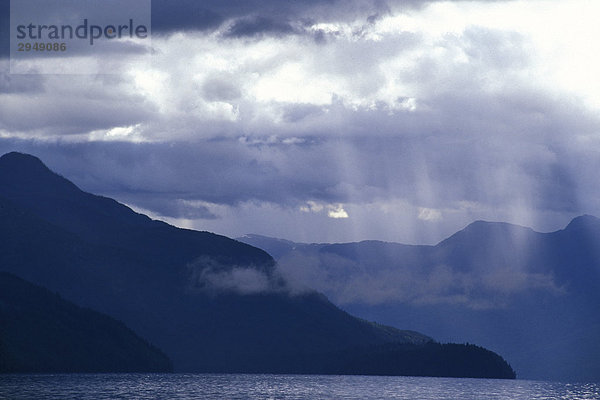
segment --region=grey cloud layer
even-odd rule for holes
[[[577,213],[584,207],[598,207],[593,199],[598,197],[593,183],[597,164],[593,150],[579,147],[569,148],[569,140],[552,131],[552,126],[578,116],[565,110],[566,115],[556,114],[540,128],[523,126],[523,131],[503,133],[503,139],[483,134],[477,130],[457,134],[446,131],[436,133],[424,127],[425,133],[378,136],[366,132],[359,136],[285,139],[274,137],[256,138],[225,138],[185,142],[136,144],[115,142],[61,145],[36,142],[7,140],[1,142],[3,151],[18,148],[40,155],[61,173],[73,179],[87,190],[116,196],[125,201],[166,216],[194,218],[214,218],[214,213],[180,200],[195,200],[232,206],[247,201],[268,202],[295,209],[309,201],[362,204],[377,201],[404,199],[422,207],[441,208],[463,201],[499,206],[521,201],[535,208],[560,212]],[[367,115],[362,123],[366,124],[372,116]],[[402,119],[393,125],[403,126]]]
[[[532,208],[569,213],[600,210],[592,199],[597,197],[592,184],[596,165],[594,148],[579,145],[572,139],[596,133],[598,119],[580,107],[575,99],[556,98],[519,77],[519,71],[528,61],[521,36],[474,27],[465,33],[463,43],[450,36],[443,43],[447,52],[464,51],[470,58],[469,63],[444,64],[427,53],[417,59],[414,67],[398,71],[398,80],[417,83],[417,110],[390,110],[395,105],[382,102],[370,107],[355,107],[340,98],[323,105],[274,101],[260,105],[244,101],[242,79],[231,73],[211,74],[196,86],[170,75],[167,87],[174,92],[175,111],[164,111],[123,78],[99,77],[94,80],[59,77],[39,78],[2,75],[1,127],[7,130],[35,131],[58,135],[141,124],[151,136],[158,133],[159,142],[146,144],[111,143],[73,144],[66,151],[56,144],[49,147],[65,157],[55,166],[89,190],[118,196],[130,203],[169,217],[214,218],[218,215],[201,205],[193,206],[183,200],[232,205],[250,201],[268,202],[295,209],[309,201],[364,204],[370,202],[403,199],[416,206],[442,208],[463,201],[494,207],[521,202]],[[362,96],[377,91],[386,80],[378,81],[377,60],[412,49],[421,40],[413,35],[405,35],[390,43],[334,47],[334,54],[323,53],[317,71],[357,82]],[[238,104],[241,116],[239,121],[213,123],[184,110],[197,96],[212,104],[228,100]],[[265,104],[282,117],[282,123],[252,117]],[[56,160],[43,144],[20,142],[19,146]],[[174,142],[164,140],[173,134]]]
[[[158,35],[153,66],[125,76],[18,76],[0,73],[0,134],[25,138],[0,140],[3,152],[15,149],[34,153],[87,190],[112,196],[161,216],[213,222],[226,218],[221,207],[237,208],[240,204],[266,204],[295,214],[310,201],[327,207],[342,203],[352,219],[385,221],[388,215],[382,209],[409,207],[414,216],[454,225],[445,231],[454,231],[473,216],[480,218],[504,217],[507,209],[538,210],[540,220],[553,213],[564,218],[546,226],[561,226],[567,218],[580,213],[600,214],[595,177],[600,164],[597,149],[598,116],[584,107],[580,98],[547,88],[534,79],[528,38],[513,32],[472,25],[460,34],[442,35],[433,43],[418,32],[401,32],[372,41],[379,15],[392,12],[401,2],[351,2],[340,8],[337,1],[277,2],[181,2],[177,9],[155,0],[158,31],[188,31],[180,37]],[[324,21],[361,20],[349,33],[340,28],[314,33],[320,40],[298,34],[317,15]],[[201,28],[220,29],[222,34],[212,36]],[[314,220],[297,229],[314,229]]]
[[[235,22],[229,33],[234,36],[252,36],[262,33],[294,33],[293,23],[305,21],[318,17],[323,17],[332,19],[349,18],[354,18],[367,12],[373,15],[388,10],[387,2],[379,0],[358,1],[354,0],[315,0],[293,1],[270,0],[266,1],[256,0],[230,0],[226,1],[214,0],[207,0],[200,2],[190,0],[178,1],[175,7],[171,1],[165,0],[154,0],[152,4],[153,18],[153,28],[159,32],[170,32],[182,30],[204,30],[216,28],[229,19]],[[414,6],[425,2],[417,0],[410,1],[391,1],[396,4]]]

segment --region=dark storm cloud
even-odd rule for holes
[[[0,0],[0,59],[9,57],[10,53],[10,0]]]
[[[260,16],[255,16],[251,17],[246,17],[236,20],[227,30],[223,36],[233,38],[246,37],[254,37],[266,34],[276,36],[280,36],[295,33],[297,31],[290,23]]]
[[[318,0],[292,1],[288,0],[269,0],[265,1],[257,0],[206,0],[202,1],[190,0],[152,0],[152,29],[154,34],[170,33],[178,31],[202,31],[213,30],[222,25],[225,21],[238,19],[231,31],[231,35],[253,35],[263,32],[289,33],[291,28],[285,21],[302,19],[312,15],[312,10],[318,9],[326,15],[343,15],[349,13],[356,13],[362,8],[367,9],[371,7],[381,8],[380,1],[363,1],[364,5],[360,6],[358,1]],[[0,0],[0,56],[8,56],[9,52],[10,7],[10,0]]]
[[[152,16],[153,30],[158,33],[195,30],[202,31],[216,29],[227,20],[236,20],[237,28],[231,31],[232,36],[252,36],[263,33],[292,33],[296,31],[289,22],[309,23],[318,20],[341,20],[362,19],[371,24],[394,9],[407,10],[421,7],[439,0],[278,0],[205,0],[201,1],[189,0],[152,0]],[[512,0],[483,0],[483,2],[506,1]],[[457,2],[468,0],[453,0]]]
[[[226,21],[235,21],[227,34],[235,37],[244,36],[254,36],[262,34],[286,34],[298,32],[293,23],[305,24],[322,19],[327,20],[364,19],[368,23],[372,23],[393,8],[402,9],[421,7],[436,0],[306,0],[302,1],[290,0],[205,0],[201,1],[191,0],[152,0],[152,33],[158,35],[182,31],[209,31],[217,29]],[[8,57],[10,48],[9,36],[10,24],[10,0],[0,0],[0,57]],[[325,40],[324,32],[314,32],[315,40]]]
[[[544,210],[576,212],[584,198],[595,198],[593,188],[588,185],[591,169],[577,161],[586,149],[570,147],[565,131],[578,135],[595,133],[598,121],[572,101],[551,97],[525,81],[510,77],[529,62],[523,51],[523,39],[517,35],[479,28],[467,29],[464,42],[447,36],[443,51],[467,54],[468,62],[449,62],[425,51],[416,61],[415,67],[397,72],[399,79],[420,84],[416,110],[394,110],[383,101],[367,107],[355,107],[334,96],[330,104],[288,103],[267,103],[281,123],[271,120],[230,122],[230,136],[218,136],[219,125],[178,112],[181,105],[160,115],[157,105],[133,91],[126,80],[116,77],[81,78],[52,77],[45,80],[42,94],[40,80],[0,83],[18,95],[1,98],[0,120],[4,130],[43,130],[44,134],[86,133],[93,130],[145,124],[149,136],[163,129],[167,134],[154,144],[92,143],[74,145],[68,151],[54,145],[53,152],[64,155],[57,168],[88,190],[114,196],[164,216],[188,218],[214,218],[217,214],[200,202],[233,206],[245,202],[267,202],[296,210],[308,201],[362,204],[403,198],[418,207],[440,208],[463,200],[497,208],[518,200]],[[386,50],[414,48],[420,40],[414,35],[401,35],[389,44],[372,45],[357,43],[346,49],[333,48],[331,56],[321,55],[318,73],[323,72],[352,81],[352,88],[362,95],[375,93],[382,86],[377,60],[385,59]],[[185,97],[189,87],[209,101],[234,101],[244,96],[242,78],[229,72],[215,72],[201,78],[195,88],[187,79],[168,81],[167,89],[175,88],[168,100],[180,101],[183,106],[197,99]],[[44,145],[23,144],[35,153],[57,159]],[[164,142],[178,129],[186,133],[181,142]],[[243,116],[265,105],[241,105]],[[39,111],[31,115],[27,110],[33,106]],[[183,97],[175,85],[182,84]],[[502,58],[495,55],[494,49],[501,51]],[[35,89],[37,96],[25,95]],[[411,99],[401,98],[402,105]]]
[[[281,204],[297,204],[298,193],[324,199],[334,200],[340,196],[332,191],[335,181],[333,176],[322,171],[302,170],[302,164],[308,160],[323,161],[323,154],[316,156],[302,146],[280,145],[288,150],[271,148],[267,155],[263,146],[243,144],[237,140],[207,141],[192,143],[150,143],[140,144],[109,142],[82,143],[69,145],[27,141],[4,140],[0,147],[3,153],[16,149],[38,155],[53,168],[87,190],[126,199],[128,203],[139,204],[159,213],[164,212],[171,215],[184,216],[187,211],[173,209],[173,203],[182,200],[197,200],[220,204],[232,205],[245,201],[266,201]],[[141,198],[158,199],[150,201]],[[206,213],[202,217],[212,217]]]
[[[112,196],[164,216],[209,219],[218,216],[201,202],[233,206],[243,202],[266,202],[296,209],[308,201],[318,201],[326,204],[352,202],[359,204],[401,198],[424,207],[439,208],[456,202],[465,201],[500,207],[522,199],[537,209],[576,213],[582,208],[582,198],[598,198],[592,182],[596,163],[583,162],[590,157],[584,148],[566,149],[556,125],[579,126],[579,133],[592,132],[594,125],[581,122],[589,117],[561,104],[538,102],[546,120],[542,123],[521,118],[510,105],[479,121],[479,114],[463,113],[460,125],[454,119],[454,108],[467,109],[484,100],[457,95],[436,100],[451,110],[432,123],[425,114],[408,113],[377,123],[387,117],[385,110],[379,113],[339,110],[330,118],[343,120],[357,130],[344,137],[311,136],[294,138],[258,137],[227,138],[168,143],[84,143],[68,145],[3,140],[2,151],[17,149],[39,155],[58,171],[90,191]],[[482,131],[484,124],[495,125],[496,121],[506,121],[508,127],[519,126],[517,132],[509,128],[488,134]],[[370,126],[371,132],[393,128],[395,135],[370,135],[360,125]]]
[[[201,31],[217,28],[224,21],[225,17],[207,7],[210,6],[209,2],[193,0],[181,0],[177,1],[167,0],[152,0],[152,26],[153,32],[158,34],[167,32],[196,30]]]
[[[115,127],[130,126],[153,120],[156,114],[155,106],[139,95],[128,91],[131,83],[127,77],[115,75],[80,76],[60,75],[41,75],[37,74],[21,75],[10,74],[3,70],[0,74],[0,128],[9,131],[36,133],[43,132],[42,136],[85,134],[95,130],[107,130]]]
[[[15,38],[16,32],[10,32],[11,12],[18,22],[26,25],[30,23],[44,25],[79,24],[84,18],[89,20],[90,25],[106,26],[108,24],[114,24],[115,10],[118,6],[117,14],[133,18],[136,23],[146,25],[150,24],[150,9],[140,7],[148,3],[135,1],[123,2],[79,2],[71,0],[50,0],[25,2],[24,0],[15,0],[11,11],[11,0],[0,0],[0,57],[10,56],[10,37]],[[68,51],[61,52],[61,57],[71,57],[89,53],[104,53],[108,52],[134,54],[148,50],[141,46],[128,43],[116,44],[113,40],[109,46],[96,42],[94,46],[89,46],[86,40],[72,40],[67,42]],[[33,54],[28,54],[25,56],[32,58]],[[20,54],[21,59],[26,55]]]
[[[181,41],[162,37],[154,42],[158,50],[152,70],[141,70],[127,77],[0,76],[0,130],[23,137],[29,134],[37,137],[82,134],[85,140],[115,140],[111,128],[139,128],[140,138],[154,143],[103,142],[70,144],[3,139],[0,146],[4,151],[19,150],[38,155],[52,167],[89,191],[111,196],[157,215],[224,224],[241,216],[249,207],[263,207],[265,221],[276,221],[273,215],[294,214],[307,230],[319,230],[305,221],[338,209],[348,213],[350,222],[361,217],[369,226],[392,225],[380,205],[420,218],[442,224],[458,212],[469,223],[470,207],[486,211],[521,206],[554,213],[600,213],[595,178],[600,163],[594,148],[574,139],[594,140],[599,119],[584,109],[578,99],[560,96],[529,76],[538,71],[529,58],[527,38],[516,33],[477,27],[431,39],[426,32],[382,34],[372,27],[379,40],[369,39],[370,23],[394,4],[371,2],[357,24],[341,24],[339,35],[328,32],[322,46],[299,37],[281,37],[289,26],[305,27],[307,12],[324,6],[323,19],[337,2],[281,3],[285,13],[267,1],[257,13],[248,3],[235,10],[210,2],[201,5],[219,15],[212,26],[232,34],[226,41],[219,35],[181,35]],[[361,5],[352,2],[339,13],[358,13]],[[299,231],[291,217],[282,231]],[[265,42],[273,54],[264,54]],[[263,44],[261,35],[270,36]]]
[[[383,1],[379,0],[306,0],[302,1],[290,0],[230,0],[226,1],[212,0],[207,0],[200,2],[189,0],[175,2],[167,0],[154,0],[152,4],[153,22],[153,29],[158,33],[191,30],[197,30],[201,31],[218,28],[223,22],[230,20],[236,20],[228,32],[229,36],[254,36],[265,33],[284,34],[293,33],[297,31],[290,22],[305,22],[319,18],[332,19],[341,19],[363,17],[373,19],[389,10],[388,3],[394,3],[404,7],[411,7],[418,6],[427,2],[416,0]]]
[[[34,134],[42,130],[40,135],[50,137],[55,136],[85,134],[95,130],[107,130],[121,126],[130,126],[153,118],[152,109],[144,110],[124,99],[115,99],[114,103],[108,104],[98,99],[58,99],[50,97],[44,97],[36,102],[36,112],[32,114],[28,106],[30,102],[26,97],[21,97],[0,100],[0,129]]]

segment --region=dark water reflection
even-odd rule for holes
[[[60,374],[56,375],[0,375],[0,399],[94,399],[310,399],[464,399],[523,399],[532,400],[567,399],[571,400],[586,399],[600,399],[600,384],[573,384],[535,381],[402,377],[292,375],[201,374]]]

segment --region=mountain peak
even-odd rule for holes
[[[24,153],[16,152],[10,152],[5,154],[0,157],[0,169],[4,169],[6,168],[13,169],[17,171],[38,171],[51,172],[48,168],[40,159],[32,155]]]
[[[507,222],[489,221],[481,220],[477,220],[467,225],[466,229],[470,229],[484,227],[501,227],[507,229],[515,228],[518,229],[524,228],[525,229],[531,229],[526,227],[525,227]]]
[[[574,218],[567,226],[565,230],[577,229],[582,228],[586,228],[599,225],[600,223],[600,219],[594,216],[587,214],[585,214]]]
[[[505,222],[493,222],[478,220],[471,223],[464,228],[438,243],[438,246],[446,246],[454,244],[457,242],[468,243],[480,242],[481,240],[496,241],[500,238],[521,237],[534,233],[534,231],[530,228]]]
[[[33,193],[50,193],[56,196],[57,194],[68,195],[80,191],[74,184],[51,170],[38,158],[32,155],[16,152],[10,152],[0,157],[0,186],[2,186],[0,194],[7,195],[20,193],[30,195]]]

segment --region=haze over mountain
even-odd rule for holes
[[[338,309],[323,296],[313,291],[290,294],[285,282],[274,272],[274,260],[262,250],[219,235],[177,228],[137,213],[113,200],[83,192],[69,181],[51,171],[36,157],[10,152],[0,158],[0,243],[0,268],[56,292],[77,304],[103,312],[123,321],[137,333],[164,351],[172,360],[177,371],[244,372],[332,372],[359,373],[362,359],[373,353],[368,349],[391,344],[404,346],[389,351],[427,352],[423,345],[431,342],[431,338],[413,331],[404,331],[360,320]],[[495,365],[481,376],[498,377],[514,377],[514,373],[503,360],[491,352],[466,347],[459,348],[457,360],[481,360],[481,365]],[[432,354],[443,358],[456,353],[456,349],[447,346]],[[340,354],[356,367],[340,364]],[[446,374],[461,374],[459,368]],[[380,357],[393,353],[379,351]]]
[[[394,325],[409,326],[442,340],[475,342],[505,355],[523,378],[530,378],[597,381],[600,377],[600,291],[600,219],[587,215],[574,219],[565,229],[551,233],[539,233],[527,228],[509,224],[477,221],[434,246],[419,246],[373,241],[337,244],[312,244],[298,243],[256,235],[247,235],[240,240],[264,249],[278,259],[278,271],[290,282],[295,282],[297,290],[310,286],[326,294],[335,304],[356,315]]]

